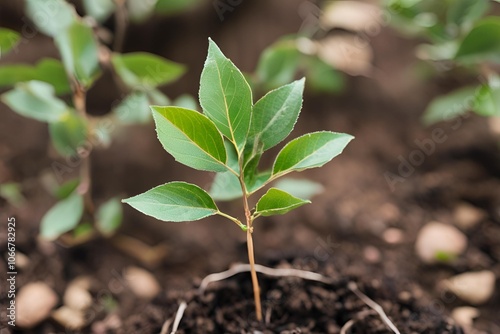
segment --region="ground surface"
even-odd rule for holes
[[[82,276],[92,276],[93,317],[83,332],[103,332],[103,328],[112,328],[110,316],[117,327],[108,332],[138,333],[158,333],[165,321],[173,317],[181,300],[190,300],[179,333],[243,333],[259,330],[266,333],[338,333],[347,320],[356,320],[350,333],[390,333],[377,315],[346,289],[347,280],[357,281],[361,290],[380,304],[403,333],[463,333],[448,316],[453,307],[467,304],[439,290],[438,283],[441,279],[466,271],[488,269],[500,277],[500,150],[484,119],[469,116],[458,127],[448,123],[438,125],[447,135],[413,172],[391,188],[384,176],[386,172],[397,173],[400,156],[407,159],[417,147],[414,141],[431,138],[432,129],[421,127],[419,117],[431,97],[462,82],[443,79],[424,81],[411,76],[414,63],[413,44],[385,27],[372,41],[378,75],[373,78],[350,78],[342,96],[318,96],[307,94],[301,119],[291,136],[322,129],[353,134],[356,138],[344,154],[320,170],[299,174],[324,184],[325,192],[295,214],[257,221],[255,237],[256,262],[271,266],[291,266],[320,272],[336,280],[333,287],[292,278],[273,279],[261,277],[263,302],[270,318],[265,326],[254,321],[249,275],[242,274],[211,287],[203,297],[194,294],[195,289],[204,275],[227,269],[231,263],[246,262],[245,235],[232,224],[215,219],[185,224],[161,224],[125,206],[125,222],[117,240],[100,239],[71,248],[36,240],[40,218],[55,201],[43,189],[42,175],[49,173],[52,161],[46,126],[20,117],[0,105],[0,182],[21,181],[27,202],[17,209],[0,199],[2,223],[11,215],[17,218],[17,248],[30,259],[25,268],[19,270],[18,288],[32,281],[46,281],[61,297],[71,279]],[[236,64],[246,70],[252,69],[261,50],[280,35],[297,31],[302,22],[297,9],[302,1],[263,1],[239,6],[221,23],[210,6],[193,14],[131,29],[125,49],[151,51],[188,64],[190,72],[180,83],[164,89],[172,97],[186,91],[196,94],[198,79],[206,52],[206,37],[210,35]],[[93,151],[94,196],[98,202],[115,195],[127,197],[171,180],[184,180],[208,186],[212,176],[189,170],[175,163],[162,149],[150,125],[118,131],[116,141],[107,151]],[[467,233],[469,244],[466,252],[452,265],[423,265],[415,254],[414,243],[418,230],[432,219],[451,224],[453,210],[464,201],[484,211],[484,219]],[[163,290],[151,301],[137,301],[123,277],[123,269],[132,265],[142,267],[152,272]],[[500,290],[497,285],[495,296],[479,308],[481,314],[470,333],[500,333]],[[32,61],[41,55],[54,55],[49,40],[37,36],[6,61]],[[123,236],[131,237],[166,253],[157,261],[145,261],[123,250]],[[105,89],[95,89],[89,103],[93,114],[102,114],[116,97]],[[54,321],[47,320],[28,333],[48,333],[63,331]],[[238,215],[239,203],[228,203],[221,206]],[[386,233],[390,227],[401,233],[393,241]],[[3,228],[0,236],[1,250],[5,250],[6,236]],[[17,21],[10,19],[4,22],[18,28]],[[146,32],[150,38],[140,38]]]

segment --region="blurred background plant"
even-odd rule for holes
[[[150,104],[172,104],[192,107],[197,105],[192,97],[185,95],[172,101],[158,88],[178,79],[186,70],[185,66],[150,53],[142,52],[121,53],[128,23],[141,23],[156,13],[167,15],[174,14],[190,8],[201,1],[137,1],[87,0],[83,1],[84,16],[79,15],[73,5],[63,0],[53,0],[49,3],[41,0],[26,0],[25,5],[25,14],[34,25],[34,29],[52,38],[61,58],[41,58],[36,65],[19,63],[0,66],[0,88],[14,88],[1,96],[1,101],[18,114],[48,124],[52,147],[66,162],[53,161],[52,166],[53,173],[44,181],[57,202],[41,220],[40,233],[42,237],[52,240],[62,237],[67,244],[79,243],[89,239],[98,232],[105,236],[111,236],[121,224],[122,216],[121,205],[115,196],[95,206],[92,196],[92,183],[90,169],[90,155],[93,149],[110,146],[115,128],[133,124],[151,122]],[[111,74],[120,93],[110,113],[98,116],[89,113],[87,105],[87,92],[94,87],[101,77]],[[24,36],[10,29],[0,28],[0,58],[15,49]],[[13,204],[22,203],[20,184],[10,183],[0,186],[0,195]],[[112,16],[114,22],[113,33],[104,24],[110,22]],[[79,169],[79,177],[69,178],[75,169]]]
[[[437,97],[430,102],[423,116],[423,121],[428,125],[453,118],[462,115],[471,110],[480,116],[495,117],[500,117],[500,79],[499,75],[500,53],[500,17],[492,16],[495,12],[494,4],[499,1],[487,0],[457,0],[453,1],[405,0],[389,0],[384,3],[391,16],[391,23],[400,31],[413,38],[423,38],[426,42],[419,45],[416,50],[416,56],[432,66],[432,73],[439,76],[456,77],[461,82],[457,88],[448,93]],[[492,124],[498,120],[492,119]]]

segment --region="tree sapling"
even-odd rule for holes
[[[255,219],[261,216],[281,215],[310,202],[274,187],[269,189],[252,207],[249,200],[256,192],[277,179],[289,173],[322,166],[340,154],[353,137],[347,134],[324,131],[306,134],[287,143],[278,154],[271,169],[264,171],[257,170],[262,153],[283,141],[291,132],[297,120],[302,104],[304,78],[271,91],[254,104],[250,87],[240,70],[224,55],[213,41],[209,39],[209,50],[200,81],[199,99],[203,112],[172,106],[151,106],[158,137],[164,148],[179,162],[195,169],[218,173],[215,183],[224,184],[226,189],[239,188],[239,193],[232,197],[242,197],[245,221],[220,211],[211,195],[197,185],[184,182],[171,182],[156,187],[142,194],[123,200],[123,202],[146,214],[161,220],[173,222],[193,221],[214,215],[220,215],[232,221],[246,233],[257,320],[262,320],[259,286],[255,269],[254,250],[252,235]]]

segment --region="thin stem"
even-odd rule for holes
[[[127,27],[127,22],[128,20],[127,15],[127,11],[125,7],[125,0],[115,0],[115,5],[116,3],[117,9],[115,15],[115,34],[113,46],[113,52],[122,52],[123,44]]]
[[[217,214],[226,218],[232,221],[238,225],[243,231],[247,231],[247,226],[242,223],[236,218],[224,213],[220,211],[219,211],[215,214]]]
[[[89,214],[93,216],[94,210],[94,206],[91,195],[92,182],[91,179],[91,169],[90,152],[81,150],[77,152],[80,156],[82,160],[82,164],[80,168],[80,183],[77,190],[84,198],[85,207]],[[73,92],[73,102],[75,107],[77,111],[83,119],[88,120],[86,109],[86,92],[84,88],[75,80]]]
[[[254,252],[253,245],[253,241],[251,227],[247,231],[247,247],[250,266],[251,270],[251,274],[253,289],[255,303],[255,307],[256,315],[258,321],[262,321],[262,311],[260,295],[260,289],[259,285],[256,271],[255,266]]]

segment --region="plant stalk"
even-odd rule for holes
[[[254,250],[253,245],[252,230],[250,227],[247,231],[247,244],[248,256],[251,270],[251,274],[253,289],[255,305],[256,316],[258,321],[262,321],[262,311],[260,293],[260,289],[259,285],[256,271],[255,267]]]

